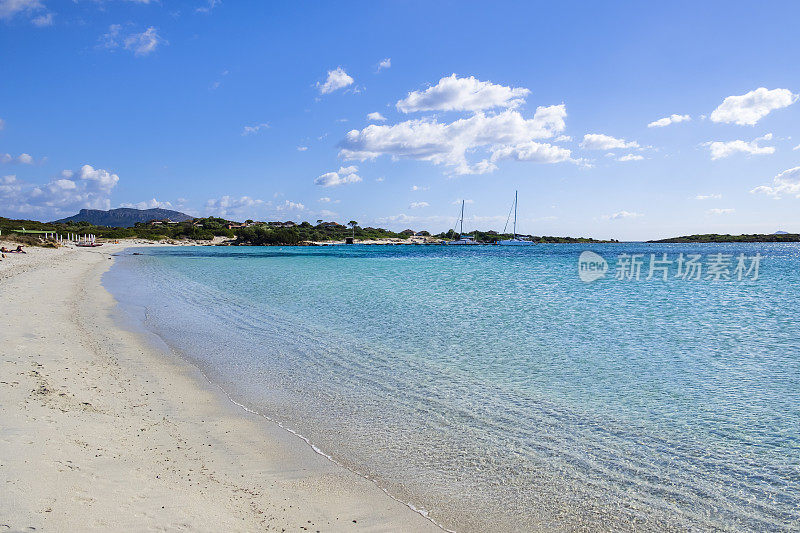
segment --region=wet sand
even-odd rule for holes
[[[441,531],[423,517],[388,496],[376,485],[315,453],[304,441],[262,418],[243,411],[207,381],[198,370],[139,333],[120,327],[113,297],[101,287],[101,277],[125,244],[89,249],[29,249],[30,254],[9,256],[0,262],[0,456],[0,531],[225,531]]]

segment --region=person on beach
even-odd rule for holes
[[[9,250],[5,247],[0,248],[0,253],[21,253],[25,254],[26,253],[19,244],[15,250]]]

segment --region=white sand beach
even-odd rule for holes
[[[273,424],[234,405],[194,367],[163,350],[142,335],[119,327],[113,317],[115,301],[101,286],[100,276],[113,262],[112,254],[125,248],[124,244],[91,249],[29,249],[27,255],[11,255],[0,261],[0,338],[0,531],[210,531],[441,531],[431,522],[385,494],[379,487],[314,452],[304,441]]]

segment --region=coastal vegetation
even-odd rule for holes
[[[800,242],[800,234],[784,233],[778,233],[774,234],[744,234],[740,235],[720,234],[700,234],[676,237],[664,239],[648,241],[654,243],[718,243],[741,242]]]
[[[387,239],[405,239],[411,236],[435,237],[442,240],[457,240],[460,235],[453,230],[433,235],[426,231],[405,230],[396,232],[382,228],[362,227],[355,221],[349,221],[347,225],[330,221],[316,220],[315,224],[308,222],[257,222],[250,220],[242,223],[217,217],[195,218],[183,221],[175,221],[166,219],[135,223],[132,227],[115,227],[92,224],[86,221],[48,222],[0,217],[0,233],[4,239],[15,240],[31,245],[43,244],[36,235],[27,234],[21,231],[51,231],[62,235],[71,234],[92,234],[102,239],[116,239],[135,238],[156,241],[175,240],[187,240],[208,241],[221,236],[231,245],[297,245],[306,243],[342,241],[351,236],[357,241]],[[737,235],[719,234],[700,234],[648,241],[655,243],[771,242],[800,242],[800,234],[778,233]],[[600,240],[584,237],[531,236],[526,236],[535,243],[582,243],[619,242],[615,240]],[[502,234],[491,230],[471,232],[477,242],[490,244],[514,237],[510,234]]]

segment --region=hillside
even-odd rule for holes
[[[734,235],[708,234],[681,236],[666,239],[647,241],[657,243],[697,243],[750,242],[800,242],[800,234],[793,234],[781,232],[774,234],[756,234]]]
[[[191,220],[193,217],[177,211],[157,208],[142,210],[131,208],[118,208],[106,211],[89,209],[81,209],[79,213],[73,216],[54,221],[54,223],[87,222],[96,226],[121,227],[132,227],[137,223],[141,223],[156,220],[169,219],[173,221],[180,222]]]

